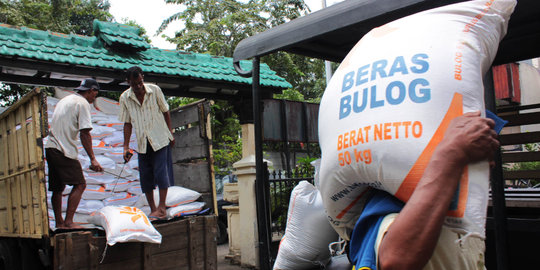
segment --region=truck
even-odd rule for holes
[[[43,138],[48,135],[48,127],[46,103],[47,96],[45,91],[36,88],[0,114],[0,269],[217,269],[217,205],[212,165],[209,117],[209,101],[203,100],[175,110],[171,110],[171,121],[178,131],[174,135],[177,142],[173,150],[175,184],[195,190],[202,194],[202,199],[210,209],[208,215],[194,216],[153,224],[162,236],[162,241],[160,245],[139,242],[119,243],[113,246],[107,246],[104,232],[96,229],[68,231],[53,231],[50,227],[47,207],[46,182]]]

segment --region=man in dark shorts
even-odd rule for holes
[[[93,79],[84,79],[79,87],[74,89],[79,92],[70,95],[60,100],[55,108],[50,126],[49,138],[45,147],[47,160],[49,171],[49,191],[53,192],[51,200],[55,217],[56,224],[56,228],[63,229],[69,229],[82,228],[73,223],[73,217],[86,187],[86,182],[84,178],[81,165],[78,159],[78,141],[77,136],[80,132],[80,141],[86,151],[91,162],[90,169],[97,171],[103,171],[102,167],[96,159],[92,147],[92,139],[90,133],[92,126],[90,110],[90,104],[94,102],[100,88],[98,83]],[[73,188],[69,195],[65,219],[62,216],[62,193],[67,185],[73,185]]]
[[[144,83],[144,76],[141,68],[135,66],[127,70],[126,78],[130,88],[123,92],[119,100],[121,108],[119,120],[124,122],[124,158],[126,162],[130,159],[129,141],[134,127],[137,139],[141,188],[145,194],[151,210],[149,216],[150,220],[158,220],[167,218],[166,207],[166,199],[168,187],[174,185],[172,169],[171,147],[174,146],[174,138],[172,134],[169,107],[161,90],[157,85]],[[156,208],[153,191],[157,185],[159,189],[159,202]]]

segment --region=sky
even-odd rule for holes
[[[180,5],[166,4],[164,0],[108,0],[111,5],[109,12],[115,17],[116,22],[122,22],[124,18],[134,21],[145,28],[153,46],[163,49],[175,49],[175,45],[165,40],[161,35],[157,36],[155,34],[162,22],[167,18],[180,11]],[[179,21],[175,21],[167,27],[163,33],[169,36],[173,36],[175,32],[182,28],[182,25]],[[312,12],[316,11],[322,8],[322,0],[305,0]],[[329,6],[335,3],[343,1],[344,0],[326,0],[326,5]]]

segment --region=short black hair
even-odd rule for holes
[[[138,66],[133,66],[128,69],[127,68],[126,74],[126,78],[127,80],[131,80],[131,79],[140,75],[144,76],[142,69]]]

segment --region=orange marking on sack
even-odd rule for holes
[[[395,194],[395,197],[405,202],[410,198],[423,174],[432,155],[436,147],[442,140],[451,120],[463,114],[463,97],[460,93],[455,93],[448,110],[432,138],[413,166]],[[468,174],[464,173],[460,182],[460,192],[458,204],[458,209],[454,211],[453,216],[462,217],[464,213],[467,197]]]
[[[371,187],[368,187],[348,205],[335,217],[338,219],[344,218],[342,217],[359,201],[362,196],[364,196],[367,191],[371,189]]]

